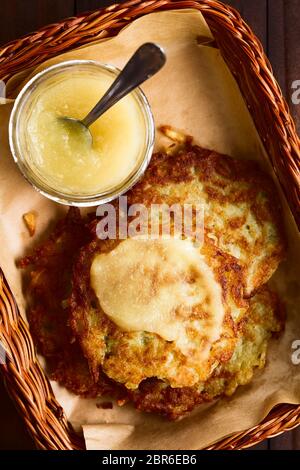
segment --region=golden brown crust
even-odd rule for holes
[[[30,267],[27,292],[29,306],[28,317],[33,337],[41,352],[48,356],[55,355],[57,348],[60,349],[60,342],[71,341],[72,335],[70,331],[66,339],[64,330],[68,317],[68,310],[65,304],[71,290],[71,272],[74,259],[81,246],[88,241],[90,235],[84,224],[78,209],[72,208],[64,219],[59,222],[49,238],[36,248],[32,254],[21,259],[17,265],[21,268]]]

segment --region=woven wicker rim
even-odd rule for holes
[[[211,29],[226,62],[237,81],[269,156],[271,162],[299,228],[300,226],[300,141],[297,135],[294,122],[274,76],[269,62],[264,53],[262,46],[249,27],[234,9],[217,1],[209,0],[196,1],[190,0],[175,1],[171,0],[157,0],[147,1],[133,0],[125,3],[81,15],[47,27],[8,44],[0,49],[0,79],[8,80],[13,75],[67,50],[107,37],[114,36],[125,26],[140,16],[157,11],[173,9],[194,8],[202,12]],[[0,270],[0,340],[6,351],[8,360],[0,369],[4,377],[7,388],[28,429],[38,448],[55,450],[84,449],[84,439],[75,433],[65,417],[63,410],[56,400],[48,380],[38,362],[30,333],[24,319],[20,316],[17,304],[3,273]],[[265,439],[293,429],[300,424],[300,405],[279,405],[257,426],[221,440],[206,449],[240,449],[249,447]]]

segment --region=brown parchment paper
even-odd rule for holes
[[[210,46],[212,36],[201,14],[193,9],[156,13],[140,18],[121,32],[117,37],[67,53],[47,62],[40,69],[55,62],[73,58],[92,59],[116,65],[121,67],[140,44],[146,41],[156,41],[165,48],[168,60],[164,69],[143,86],[154,113],[156,125],[169,124],[194,136],[197,143],[238,158],[259,159],[268,172],[272,172],[256,130],[236,84],[218,50]],[[105,410],[95,407],[99,400],[87,400],[74,396],[56,383],[52,384],[56,397],[63,407],[70,421],[78,431],[83,430],[87,449],[197,449],[208,445],[232,433],[244,430],[258,423],[275,404],[282,403],[300,403],[300,365],[292,365],[292,342],[300,337],[300,321],[299,312],[300,290],[299,274],[300,270],[299,235],[288,207],[280,191],[284,208],[289,247],[288,259],[281,266],[271,281],[286,303],[288,318],[286,330],[281,339],[271,341],[266,369],[256,374],[251,384],[240,388],[232,398],[201,406],[190,415],[179,422],[168,422],[160,417],[138,412],[130,404],[120,408],[115,405],[112,410]],[[26,183],[13,162],[8,145],[7,127],[12,105],[8,103],[0,105],[0,237],[1,241],[0,262],[23,314],[26,310],[21,285],[21,274],[15,266],[15,260],[30,248],[65,209],[43,198]],[[22,221],[22,214],[33,209],[38,215],[37,235],[31,240]],[[15,92],[24,74],[9,81],[8,90]],[[157,134],[157,146],[161,144],[161,137]]]

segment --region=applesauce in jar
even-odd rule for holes
[[[82,134],[73,131],[64,124],[63,116],[82,120],[110,87],[119,71],[113,67],[89,61],[69,61],[51,67],[32,79],[21,92],[16,101],[10,121],[10,143],[13,155],[24,175],[33,185],[45,195],[62,203],[81,205],[93,205],[110,200],[129,189],[144,171],[150,159],[154,141],[154,128],[153,119],[149,105],[141,90],[137,89],[125,97],[108,110],[89,128],[92,136],[92,142],[82,138]]]

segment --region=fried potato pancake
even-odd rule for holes
[[[39,352],[46,357],[50,378],[57,381],[75,394],[92,398],[108,396],[124,401],[132,401],[139,410],[158,413],[172,420],[177,419],[185,415],[201,403],[234,393],[237,387],[250,381],[256,368],[262,368],[265,364],[268,341],[272,334],[280,332],[284,324],[284,316],[283,309],[276,295],[265,286],[251,299],[247,313],[236,320],[236,339],[233,351],[229,360],[220,362],[209,379],[192,387],[172,388],[165,382],[156,378],[144,380],[136,390],[130,390],[110,379],[101,371],[97,380],[91,375],[87,362],[68,324],[69,306],[66,300],[70,291],[71,267],[80,245],[90,239],[90,235],[77,209],[72,208],[66,218],[61,221],[50,237],[30,256],[20,261],[20,267],[30,267],[30,282],[27,290],[29,298],[28,318],[33,338]],[[92,248],[91,243],[87,245]]]
[[[201,319],[201,309],[193,312],[193,316],[185,322],[189,347],[189,355],[184,355],[175,342],[166,340],[157,334],[144,331],[124,331],[109,319],[101,307],[91,286],[90,277],[91,263],[97,254],[110,252],[123,241],[109,239],[104,241],[94,240],[82,249],[74,266],[73,285],[72,293],[70,298],[71,326],[81,346],[95,380],[99,378],[99,371],[103,370],[107,376],[131,389],[137,388],[140,383],[147,378],[158,377],[168,382],[172,387],[191,386],[198,382],[207,378],[218,364],[227,360],[231,357],[236,343],[237,333],[234,320],[243,316],[248,308],[248,302],[242,298],[242,290],[243,270],[232,256],[219,252],[208,238],[201,251],[210,266],[214,268],[215,278],[222,287],[223,291],[223,301],[226,307],[221,336],[212,346],[208,359],[204,361],[199,360],[198,351],[203,340],[203,333],[195,321]]]
[[[116,394],[119,388],[117,384],[111,384],[108,378],[102,376],[101,382],[96,383],[90,374],[87,362],[83,355],[79,345],[74,339],[73,331],[68,326],[69,313],[68,300],[71,290],[72,271],[74,260],[82,246],[90,240],[91,236],[89,231],[77,208],[71,208],[65,217],[60,220],[48,239],[43,242],[31,255],[25,257],[19,261],[18,266],[23,269],[28,268],[29,276],[26,280],[28,308],[27,315],[32,336],[39,353],[47,358],[47,367],[51,379],[57,380],[63,384],[70,390],[82,396],[95,397],[103,393]]]
[[[73,289],[70,302],[71,310],[71,325],[96,380],[100,369],[109,377],[131,389],[136,389],[143,380],[153,377],[160,378],[173,387],[190,387],[208,378],[219,363],[226,361],[231,357],[236,341],[236,322],[245,312],[247,304],[243,297],[250,294],[269,278],[283,256],[284,244],[278,220],[276,200],[272,183],[253,162],[242,162],[195,146],[191,146],[183,151],[155,155],[142,181],[128,193],[128,205],[142,203],[147,206],[166,203],[170,206],[176,203],[203,203],[205,207],[205,236],[201,253],[205,258],[207,265],[213,268],[216,281],[221,285],[226,313],[220,340],[213,344],[207,361],[201,361],[197,353],[203,340],[200,329],[194,329],[193,319],[186,322],[187,337],[190,345],[188,355],[184,355],[174,342],[165,340],[159,335],[143,331],[124,331],[108,318],[99,303],[91,284],[90,272],[93,261],[99,253],[118,253],[117,247],[121,240],[95,240],[82,249],[74,268]],[[120,270],[123,263],[120,258]]]
[[[202,204],[204,209],[204,224],[206,235],[211,238],[217,247],[223,252],[235,257],[245,268],[245,296],[251,296],[258,287],[267,282],[285,255],[285,243],[281,223],[281,209],[274,185],[270,177],[263,172],[255,161],[238,160],[194,145],[189,145],[180,151],[158,153],[154,155],[144,177],[128,194],[128,204],[141,203],[148,205],[155,203],[160,204]]]
[[[263,285],[273,273],[284,254],[284,239],[280,225],[280,209],[272,183],[254,162],[239,161],[190,145],[174,154],[162,153],[154,155],[144,178],[128,194],[128,205],[136,203],[151,204],[205,204],[205,234],[201,254],[213,271],[214,277],[221,288],[225,313],[220,337],[212,345],[207,359],[197,364],[197,351],[204,338],[190,318],[185,325],[187,337],[191,347],[186,357],[174,342],[165,340],[157,334],[146,331],[124,331],[105,314],[91,285],[90,272],[93,261],[97,255],[110,253],[120,245],[121,240],[98,240],[95,234],[97,220],[83,220],[78,210],[73,207],[47,240],[31,255],[20,261],[20,268],[30,267],[30,280],[27,288],[29,305],[28,318],[32,334],[39,351],[47,358],[51,377],[75,393],[85,397],[113,396],[123,401],[132,401],[138,409],[161,414],[171,419],[179,419],[200,403],[233,393],[238,385],[250,382],[255,368],[262,368],[265,362],[267,343],[273,332],[279,332],[283,326],[283,314],[278,298]],[[201,316],[201,309],[195,313]]]
[[[238,323],[238,339],[233,353],[229,361],[221,364],[215,369],[212,376],[205,382],[201,383],[194,387],[173,388],[160,381],[151,379],[143,382],[137,391],[129,392],[129,397],[134,403],[137,408],[144,411],[158,413],[172,420],[178,419],[194,409],[196,405],[226,396],[231,396],[240,385],[244,385],[250,382],[256,369],[261,369],[265,366],[268,341],[272,334],[278,334],[284,328],[285,312],[277,296],[265,286],[251,299],[249,309],[246,316]]]

